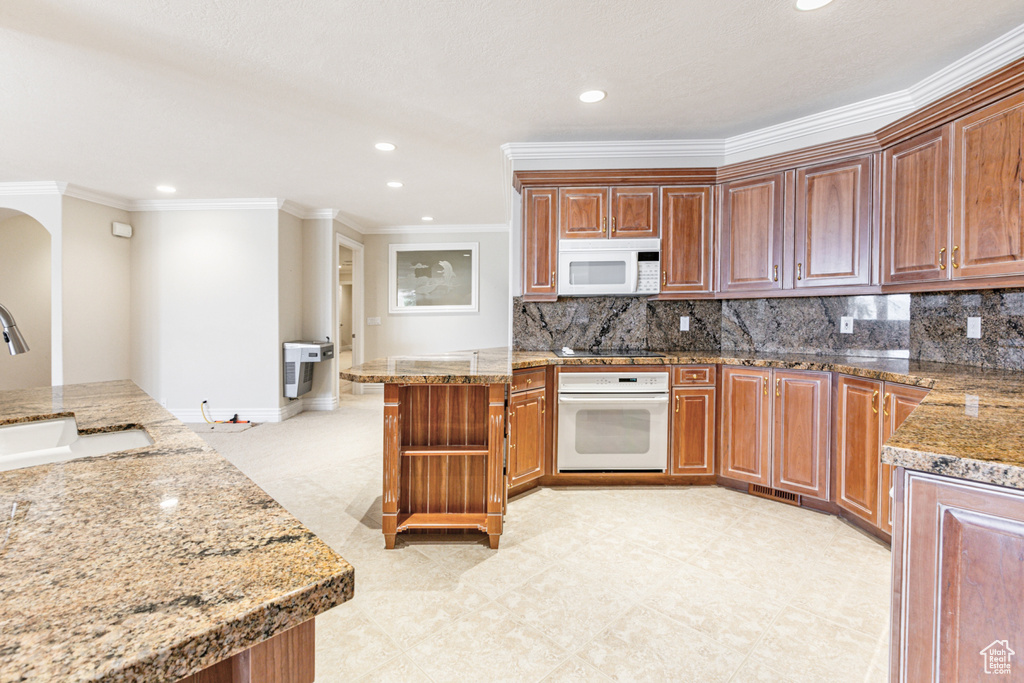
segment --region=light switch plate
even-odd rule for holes
[[[850,316],[842,316],[841,321],[840,332],[843,334],[852,334],[853,330],[853,322],[854,318]]]
[[[967,338],[980,339],[981,337],[981,318],[970,316],[967,319]]]
[[[972,417],[978,417],[979,413],[979,396],[969,394],[965,396],[965,415]]]
[[[680,316],[680,331],[689,331],[689,324],[690,318],[687,316]]]
[[[381,317],[367,317],[367,325],[370,326],[381,325]]]

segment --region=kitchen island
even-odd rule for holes
[[[354,569],[224,458],[129,380],[0,392],[0,425],[73,414],[82,434],[141,427],[150,435],[154,445],[103,456],[0,472],[0,681],[177,681],[202,671],[203,681],[231,680],[243,669],[255,676],[260,666],[285,666],[299,681],[313,681],[313,617],[353,596]]]

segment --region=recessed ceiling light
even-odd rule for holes
[[[388,183],[387,181],[387,186],[393,188],[399,188],[403,187],[403,183],[398,181],[389,181]]]
[[[832,2],[832,0],[796,0],[796,9],[803,11],[808,11],[818,9]]]
[[[594,103],[602,100],[606,97],[607,93],[601,90],[591,90],[582,93],[579,97],[580,101],[587,103]]]
[[[380,151],[393,151],[397,148],[393,143],[387,142],[379,142],[375,144],[375,148]]]
[[[423,216],[422,215],[421,220],[427,222],[433,221],[435,219],[431,216]]]
[[[168,185],[158,185],[156,188],[157,191],[164,193],[176,193],[176,188],[172,186]]]

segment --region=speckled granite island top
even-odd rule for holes
[[[342,377],[359,382],[430,383],[509,382],[513,370],[547,365],[672,364],[720,364],[828,371],[928,388],[930,392],[883,448],[882,459],[890,464],[956,477],[1024,489],[1024,373],[884,357],[783,355],[752,355],[711,352],[662,351],[663,358],[560,358],[549,352],[518,352],[501,348],[451,354],[452,359],[462,356],[466,365],[454,364],[447,359],[421,359],[414,365],[404,365],[401,359],[383,359],[366,363],[342,373]],[[468,358],[476,358],[475,372],[469,372]]]
[[[74,413],[81,431],[108,431],[130,425],[142,426],[153,439],[154,445],[109,455],[0,473],[0,681],[176,681],[311,618],[352,596],[354,569],[253,483],[130,381],[0,392],[0,424],[63,413]]]

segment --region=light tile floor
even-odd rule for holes
[[[305,413],[283,423],[262,425],[241,433],[206,433],[202,436],[356,567],[356,598],[317,618],[317,683],[344,681],[795,681],[886,681],[890,553],[885,547],[835,518],[714,487],[623,489],[539,489],[511,501],[500,549],[492,552],[480,536],[445,540],[399,536],[399,548],[386,552],[380,530],[382,396],[344,394],[338,411]]]

